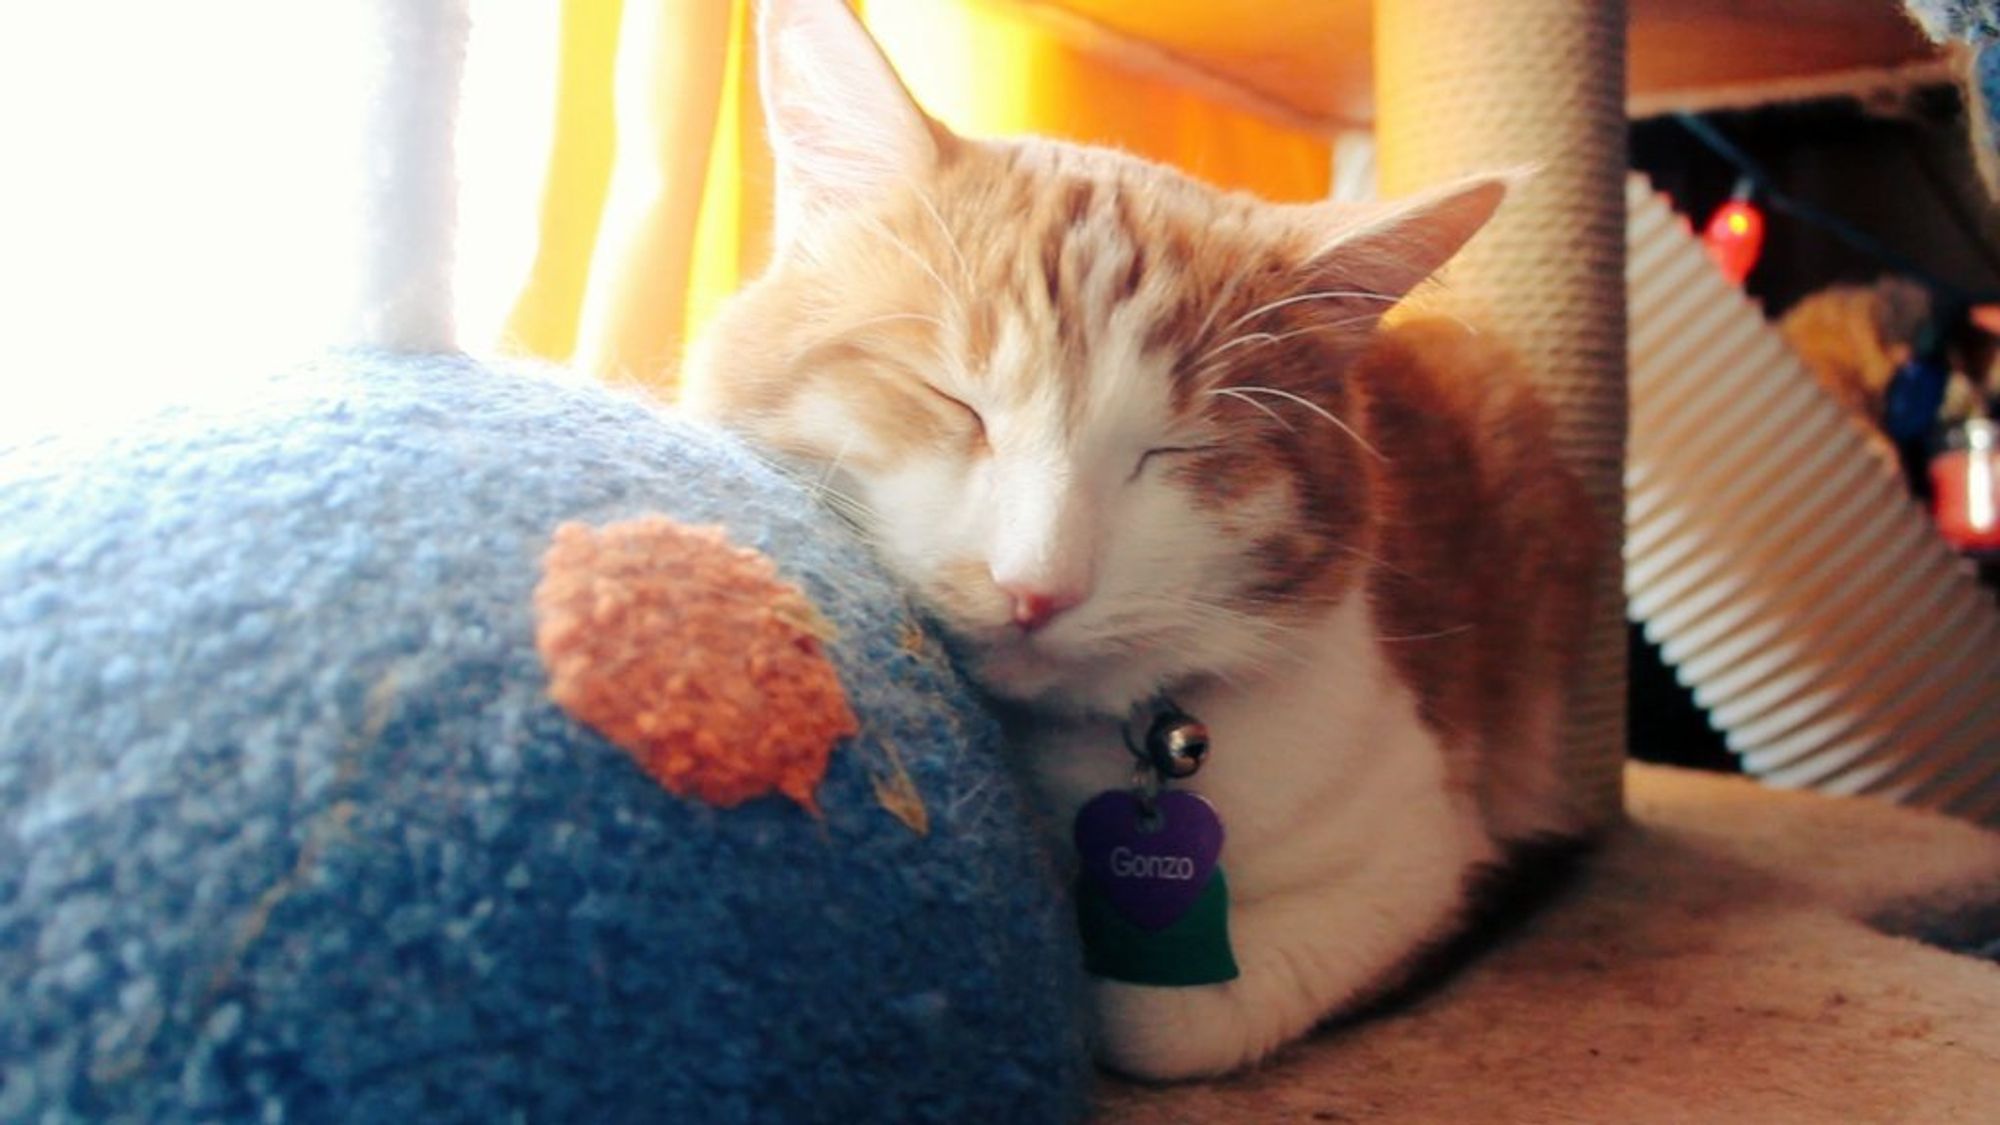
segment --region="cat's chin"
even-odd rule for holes
[[[984,692],[1006,703],[1039,712],[1075,716],[1090,715],[1123,716],[1132,706],[1157,694],[1162,684],[1162,676],[1129,657],[1119,661],[1056,658],[1027,643],[1002,644],[991,646],[963,646],[959,665]]]

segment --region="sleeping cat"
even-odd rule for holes
[[[959,138],[922,113],[841,0],[766,0],[762,20],[764,92],[779,176],[776,260],[724,310],[688,357],[686,401],[818,480],[934,613],[966,671],[1010,713],[1023,760],[1063,826],[1084,801],[1133,780],[1122,725],[1163,696],[1207,725],[1213,750],[1203,770],[1173,787],[1205,796],[1224,823],[1235,980],[1183,988],[1095,980],[1097,1054],[1110,1068],[1158,1080],[1217,1074],[1257,1061],[1326,1018],[1379,996],[1465,924],[1473,890],[1521,845],[1579,834],[1554,766],[1565,691],[1584,631],[1594,537],[1584,496],[1552,459],[1545,415],[1493,339],[1445,317],[1383,315],[1438,269],[1495,211],[1508,181],[1481,177],[1391,205],[1278,205],[1219,191],[1125,154],[1048,141]]]

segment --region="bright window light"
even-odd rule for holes
[[[384,14],[425,0],[98,0],[93,3],[16,4],[0,8],[0,146],[9,155],[0,193],[0,444],[41,431],[98,423],[169,400],[209,394],[348,338],[370,253],[365,189],[384,173],[381,149],[367,137]],[[557,53],[555,0],[470,0],[474,24],[460,124],[460,231],[456,256],[459,338],[477,345],[493,340],[532,255]]]
[[[181,4],[112,0],[95,4],[11,4],[0,15],[0,140],[10,157],[0,193],[0,346],[0,436],[191,393],[298,354],[333,333],[356,283],[353,201],[362,174],[360,147],[363,4],[212,0]]]

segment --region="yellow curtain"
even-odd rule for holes
[[[757,101],[750,0],[563,0],[554,127],[533,265],[506,322],[502,346],[671,393],[679,349],[723,298],[763,266],[768,250],[771,172]],[[863,16],[919,101],[949,127],[972,136],[1035,133],[1116,146],[1181,167],[1210,181],[1280,199],[1322,198],[1329,187],[1329,143],[1071,49],[1015,11],[972,0],[866,0]]]

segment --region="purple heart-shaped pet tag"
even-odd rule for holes
[[[1199,898],[1216,866],[1224,839],[1223,826],[1213,806],[1197,795],[1176,790],[1158,793],[1154,802],[1157,818],[1149,821],[1139,798],[1130,791],[1110,790],[1095,796],[1077,813],[1073,835],[1086,876],[1097,883],[1116,912],[1143,930],[1162,930],[1183,916]]]

